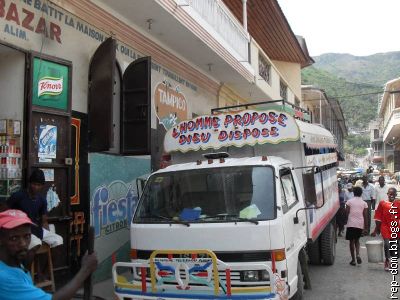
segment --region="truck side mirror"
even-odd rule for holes
[[[140,177],[136,179],[137,195],[138,199],[140,199],[140,197],[143,192],[145,184],[147,180],[143,178],[140,178]]]

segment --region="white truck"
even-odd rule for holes
[[[307,269],[307,256],[312,263],[334,264],[335,255],[335,233],[333,220],[339,205],[336,174],[337,156],[335,140],[331,133],[323,127],[298,120],[279,107],[274,109],[247,110],[201,116],[182,122],[166,133],[164,149],[171,154],[173,164],[150,175],[145,186],[131,224],[131,262],[119,262],[113,265],[113,273],[115,292],[119,299],[302,299],[304,285],[310,287]]]

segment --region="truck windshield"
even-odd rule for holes
[[[257,221],[275,219],[275,202],[274,173],[272,168],[267,166],[241,166],[235,167],[212,168],[179,171],[156,174],[150,177],[137,208],[133,221],[135,223],[173,223],[192,222],[246,222],[251,221],[258,225]]]

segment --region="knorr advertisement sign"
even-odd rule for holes
[[[34,58],[33,67],[33,87],[32,104],[35,105],[66,110],[68,106],[68,88],[69,84],[68,71],[69,71],[67,66],[59,64],[38,58]]]

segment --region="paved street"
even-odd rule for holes
[[[312,285],[312,290],[305,291],[305,300],[319,300],[323,299],[330,300],[357,300],[362,299],[371,300],[390,299],[390,281],[393,279],[391,274],[383,270],[383,264],[367,263],[367,252],[365,246],[365,242],[374,238],[366,237],[361,239],[361,255],[363,262],[361,265],[353,266],[349,265],[350,260],[350,256],[348,248],[348,243],[344,237],[339,237],[337,245],[337,256],[334,266],[310,266]]]
[[[348,243],[344,237],[339,237],[337,245],[337,257],[334,266],[310,266],[312,285],[312,290],[306,290],[304,300],[358,300],[362,299],[367,300],[373,300],[390,299],[390,281],[392,277],[390,273],[383,271],[383,264],[375,264],[367,262],[367,254],[365,246],[366,241],[372,239],[371,237],[362,238],[361,243],[361,254],[363,263],[355,267],[349,265],[350,257],[348,249]],[[94,286],[94,295],[100,296],[105,299],[114,299],[112,295],[112,285],[111,281],[105,281]]]

